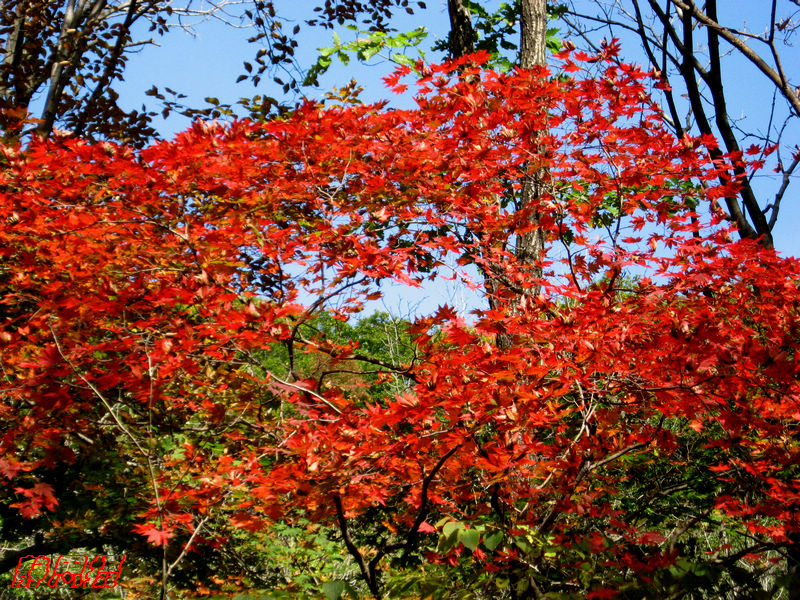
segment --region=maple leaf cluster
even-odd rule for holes
[[[287,118],[267,122],[203,123],[143,150],[69,139],[4,149],[0,177],[0,322],[2,482],[27,499],[15,504],[26,518],[60,508],[49,474],[100,450],[126,456],[104,485],[135,489],[139,503],[133,530],[158,546],[183,536],[196,546],[217,543],[209,518],[253,531],[299,515],[339,527],[365,578],[371,577],[363,555],[347,535],[347,524],[376,511],[389,515],[378,552],[413,551],[441,517],[476,523],[491,519],[507,541],[535,530],[561,551],[584,544],[610,564],[642,574],[677,560],[675,541],[651,530],[629,497],[633,485],[655,503],[660,491],[636,483],[656,474],[696,467],[705,508],[759,539],[762,548],[790,545],[800,532],[798,338],[798,263],[751,242],[734,241],[715,204],[737,190],[733,165],[749,168],[740,156],[712,163],[703,149],[711,140],[675,139],[646,95],[646,74],[608,62],[601,77],[554,78],[539,70],[504,73],[433,66],[419,82],[416,109],[301,106]],[[322,311],[344,320],[381,295],[382,281],[413,287],[448,277],[454,264],[475,266],[491,286],[456,275],[492,298],[491,307],[462,316],[445,306],[410,323],[416,350],[413,362],[392,366],[309,327]],[[401,394],[365,396],[351,380],[310,376],[295,367],[300,356],[323,357],[330,372],[369,367],[381,377],[401,376],[410,388]],[[514,240],[537,228],[547,239],[540,274],[514,257]],[[521,547],[499,542],[477,554],[478,533],[462,535],[477,557],[500,568],[520,559]],[[543,193],[522,210],[509,210],[523,182],[535,172],[548,174]],[[428,556],[433,561],[456,560],[463,546]],[[703,463],[691,465],[686,451],[701,447]],[[506,348],[493,342],[501,334],[512,340]]]

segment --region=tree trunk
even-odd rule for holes
[[[546,35],[547,23],[546,0],[522,0],[520,59],[520,68],[527,69],[546,65]],[[524,265],[535,265],[542,256],[544,248],[544,233],[538,229],[532,232],[519,236],[516,246],[516,256]],[[525,210],[536,203],[543,193],[547,173],[546,169],[539,169],[529,175],[523,183],[518,209]],[[531,274],[536,278],[541,277],[541,267],[533,267]],[[535,212],[530,215],[535,225],[539,220],[539,214]]]
[[[547,0],[522,0],[520,20],[520,68],[527,69],[546,65]],[[474,51],[474,32],[469,11],[462,0],[448,0],[448,7],[451,29],[449,36],[449,46],[451,58],[455,59]],[[535,280],[541,277],[541,267],[537,266],[544,249],[544,233],[539,229],[517,236],[515,253],[520,263],[529,267],[531,280]],[[547,169],[538,169],[526,177],[516,206],[517,210],[525,210],[537,203],[543,192],[547,175]],[[497,292],[504,286],[486,272],[486,287],[492,309],[503,303],[497,298]],[[507,348],[513,344],[508,334],[500,333],[497,339],[498,347]],[[510,309],[514,310],[520,303],[521,297],[518,293],[510,302]],[[534,294],[538,292],[539,286],[534,283],[526,288],[525,293]],[[538,224],[540,215],[535,211],[531,211],[531,218],[534,225]]]
[[[474,47],[475,35],[472,25],[470,11],[464,4],[463,0],[448,0],[448,9],[450,21],[450,32],[448,37],[450,57],[452,59],[456,59],[474,52]]]
[[[520,68],[529,69],[539,65],[546,65],[546,35],[547,23],[546,0],[522,0],[521,31],[520,60]]]
[[[546,66],[546,35],[547,23],[546,0],[522,0],[520,55],[520,68],[529,69],[539,66]],[[543,275],[539,263],[544,251],[544,233],[539,227],[532,231],[517,236],[515,254],[520,264],[528,269],[531,281],[525,283],[525,293],[536,295],[541,287],[536,281]],[[520,197],[517,203],[517,210],[529,210],[538,203],[545,190],[548,173],[547,169],[540,168],[528,174],[523,183]],[[514,341],[506,334],[498,334],[497,345],[501,348],[510,348]],[[534,209],[530,213],[531,225],[538,225],[540,219],[538,211]],[[510,302],[510,310],[514,311],[521,301],[521,295],[516,295]]]

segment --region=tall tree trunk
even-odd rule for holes
[[[539,66],[546,66],[546,35],[547,23],[546,0],[522,0],[520,55],[520,68],[529,69]],[[517,236],[515,254],[520,264],[528,271],[529,281],[525,283],[523,293],[536,295],[541,287],[537,282],[542,277],[542,269],[539,263],[544,251],[544,232],[538,227],[531,231]],[[546,168],[539,168],[525,176],[516,209],[530,211],[530,224],[534,226],[538,225],[540,218],[538,211],[534,209],[545,190],[548,173]],[[509,335],[502,333],[498,335],[497,344],[499,348],[510,348],[514,342]],[[513,311],[519,306],[522,296],[518,294],[511,299],[509,309]]]
[[[448,0],[448,10],[450,21],[450,32],[448,37],[449,45],[450,58],[455,59],[473,53],[475,50],[474,45],[475,35],[471,20],[471,15],[469,10],[462,0]]]
[[[522,0],[520,59],[520,68],[527,69],[546,65],[546,35],[547,23],[546,0]],[[516,246],[516,256],[524,265],[535,265],[541,257],[544,249],[544,234],[539,228],[534,231],[519,236]],[[546,169],[539,169],[529,175],[523,183],[518,209],[525,210],[535,204],[544,192],[545,182],[547,175]],[[537,278],[541,276],[541,267],[533,267],[531,275]],[[539,220],[539,213],[533,212],[531,216],[535,225]]]
[[[498,293],[505,285],[492,276],[491,269],[484,271],[486,288],[491,308],[498,308],[502,306],[511,311],[517,310],[523,294],[536,294],[540,286],[534,282],[543,276],[539,263],[544,251],[544,232],[537,226],[533,231],[517,236],[515,252],[518,261],[528,269],[532,282],[522,290],[518,290],[510,300],[502,300],[498,297],[507,295]],[[521,13],[520,68],[527,69],[546,65],[547,0],[521,0]],[[448,40],[451,60],[473,52],[475,38],[470,12],[462,0],[447,0],[451,28]],[[520,562],[509,569],[510,584],[509,591],[512,600],[538,599],[542,597],[542,592],[533,580],[527,577],[527,566]],[[520,196],[516,203],[516,210],[525,210],[537,204],[544,192],[548,175],[547,169],[540,168],[528,174],[522,184]],[[511,336],[502,332],[497,335],[497,348],[506,349],[512,347],[514,342]],[[539,222],[539,214],[536,210],[530,212],[531,224],[535,227]],[[495,508],[502,522],[503,509],[498,499]],[[522,585],[524,579],[528,583],[527,590]]]
[[[546,35],[547,23],[546,0],[522,0],[520,55],[520,68],[531,69],[537,66],[546,66]],[[541,285],[535,282],[542,276],[542,269],[539,262],[544,252],[544,233],[541,228],[537,227],[532,231],[517,236],[515,254],[519,262],[527,269],[532,281],[524,287],[526,293],[537,294]],[[544,192],[548,173],[547,169],[539,168],[527,175],[523,182],[520,197],[517,203],[517,210],[528,210],[537,204]],[[521,591],[527,569],[519,565],[509,573],[511,596],[513,600],[537,600],[543,596],[542,591],[537,585],[533,578],[527,579],[528,587]],[[502,333],[497,336],[497,346],[504,349],[512,347],[514,342],[510,335]],[[533,209],[530,213],[531,225],[538,226],[540,219],[539,212]],[[522,296],[517,295],[511,299],[509,310],[514,311],[519,306]]]
[[[546,65],[547,0],[522,0],[520,20],[521,24],[520,57],[520,68],[527,69]],[[451,29],[449,36],[449,49],[452,60],[474,51],[474,30],[472,26],[470,12],[462,0],[448,0],[448,7]],[[515,253],[520,263],[528,267],[531,281],[541,277],[541,267],[537,266],[544,249],[544,232],[537,228],[534,231],[517,236]],[[521,193],[516,205],[517,210],[526,210],[537,203],[543,193],[548,173],[546,169],[538,169],[527,176],[523,182]],[[503,284],[493,279],[489,271],[486,275],[486,286],[490,299],[490,304],[494,309],[498,304],[497,293]],[[502,333],[498,335],[497,343],[500,348],[509,348],[512,344],[512,339],[507,335]],[[518,295],[510,300],[510,309],[514,311],[522,297]],[[525,293],[534,294],[538,292],[539,285],[526,286]],[[540,215],[535,211],[531,211],[532,225],[538,224]]]
[[[522,0],[521,31],[520,60],[520,68],[529,69],[539,65],[546,65],[546,37],[547,23],[546,0]]]

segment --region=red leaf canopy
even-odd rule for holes
[[[16,505],[30,517],[57,504],[47,474],[91,451],[93,441],[107,439],[134,464],[132,473],[109,475],[109,487],[126,478],[142,477],[138,532],[157,544],[213,514],[256,532],[262,522],[302,514],[339,525],[375,509],[393,515],[387,534],[411,545],[433,513],[465,520],[494,516],[510,534],[525,526],[568,546],[585,540],[615,564],[647,570],[641,554],[663,557],[663,537],[638,524],[625,490],[654,469],[688,469],[686,445],[702,449],[703,502],[761,539],[780,545],[800,531],[798,343],[798,263],[748,242],[734,241],[714,209],[718,200],[736,191],[730,164],[711,164],[699,140],[673,138],[647,97],[645,73],[609,63],[599,77],[564,80],[539,71],[506,73],[436,67],[421,81],[417,109],[302,106],[288,118],[265,123],[197,124],[174,139],[137,152],[121,146],[67,141],[4,149],[0,203],[0,360],[2,364],[2,476],[26,497]],[[447,307],[413,322],[418,359],[407,365],[380,365],[353,345],[303,334],[303,326],[324,310],[344,319],[381,294],[381,281],[413,286],[450,276],[452,264],[474,265],[488,279],[493,308],[462,316]],[[368,364],[387,375],[400,372],[411,386],[403,395],[365,398],[358,388],[304,376],[293,367],[300,354],[324,357],[332,365]],[[518,236],[538,226],[546,235],[541,278],[516,260],[512,247]],[[544,168],[548,174],[546,191],[524,210],[511,210],[522,180]],[[514,341],[507,349],[493,344],[498,332]],[[284,351],[285,365],[275,366],[275,349]]]

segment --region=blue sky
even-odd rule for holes
[[[237,77],[244,72],[243,61],[252,61],[259,46],[247,43],[254,30],[234,28],[215,20],[208,20],[194,26],[195,35],[191,35],[177,28],[155,42],[160,46],[144,46],[140,52],[132,55],[125,73],[125,83],[116,85],[123,103],[128,108],[140,108],[142,102],[154,108],[154,99],[143,94],[152,84],[162,89],[168,87],[187,95],[186,104],[196,107],[204,106],[204,97],[215,97],[224,103],[234,103],[240,98],[260,94],[281,98],[282,90],[265,75],[257,88],[249,80],[236,84]],[[390,95],[381,79],[392,71],[394,65],[377,57],[366,66],[354,60],[346,67],[336,60],[327,74],[320,78],[320,88],[304,90],[312,97],[319,97],[334,86],[341,87],[354,78],[365,88],[362,97],[365,101],[376,101]],[[399,31],[408,31],[423,26],[431,30],[430,41],[447,30],[448,19],[445,5],[439,6],[439,0],[432,0],[427,9],[412,17],[404,13],[394,20]],[[332,31],[303,26],[298,39],[297,61],[305,67],[312,65],[318,56],[317,48],[333,45]],[[172,116],[166,121],[159,119],[156,124],[162,135],[170,135],[188,126],[188,121],[182,116]],[[357,32],[340,27],[337,31],[344,43],[360,37]],[[310,17],[310,9],[298,14],[288,13],[290,31],[293,20],[302,25],[302,20]],[[442,59],[441,53],[428,53],[435,60]]]
[[[185,102],[192,107],[204,106],[204,97],[215,97],[224,102],[235,103],[240,97],[263,94],[280,97],[282,92],[266,76],[257,89],[248,81],[234,83],[243,70],[242,61],[252,59],[257,48],[245,41],[252,31],[234,28],[213,20],[197,24],[194,37],[178,29],[157,40],[159,46],[147,46],[131,57],[126,72],[126,81],[117,87],[124,105],[136,109],[143,103],[157,109],[154,99],[144,95],[144,91],[154,84],[160,88],[168,87],[188,95]],[[725,82],[731,98],[729,105],[732,115],[744,127],[764,128],[769,107],[769,83],[747,61],[733,55],[725,59],[732,62]],[[320,81],[321,87],[308,93],[318,96],[335,86],[342,86],[354,78],[364,87],[363,100],[370,101],[394,97],[383,85],[381,78],[393,70],[391,63],[374,59],[369,67],[353,61],[347,67],[335,61],[331,69]],[[791,190],[785,199],[775,232],[776,246],[783,253],[800,256],[800,236],[796,233],[800,220],[800,205]],[[403,14],[395,23],[402,32],[424,25],[430,32],[430,42],[446,34],[448,23],[445,0],[430,0],[427,9],[412,16]],[[768,16],[759,2],[738,0],[722,3],[724,10],[730,11],[730,21],[746,24],[752,31],[759,32],[766,26]],[[304,67],[313,64],[317,55],[316,48],[333,44],[331,31],[310,30],[306,26],[301,33],[297,59]],[[159,119],[156,125],[166,138],[189,125],[188,120],[174,114],[166,121]],[[621,35],[624,56],[632,62],[643,61],[637,40]],[[776,190],[774,174],[767,171],[756,182],[757,187],[766,198]],[[795,56],[786,56],[784,60],[790,71],[800,64],[800,52],[795,51]],[[343,42],[355,39],[357,32],[339,29]],[[789,133],[790,139],[800,140],[797,124]],[[300,22],[308,16],[308,11],[303,14],[286,13]],[[442,58],[440,54],[428,53],[427,58],[434,61]],[[576,4],[591,7],[595,2],[576,0]],[[307,8],[309,3],[294,5]],[[285,10],[293,10],[287,2]]]

